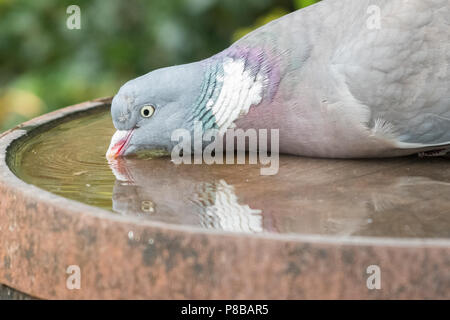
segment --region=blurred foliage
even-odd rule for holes
[[[0,0],[0,132],[30,118],[57,108],[99,97],[113,95],[124,82],[156,68],[203,59],[222,50],[244,34],[282,15],[316,2],[316,0],[154,0],[77,0]],[[69,30],[66,26],[66,21],[69,16],[66,12],[67,6],[77,4],[81,9],[81,30]]]

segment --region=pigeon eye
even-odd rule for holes
[[[142,107],[141,112],[141,116],[145,118],[150,118],[153,114],[155,110],[155,108],[153,106],[149,105]]]

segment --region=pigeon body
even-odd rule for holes
[[[287,15],[252,32],[215,56],[195,63],[156,70],[125,84],[114,98],[112,106],[113,121],[119,131],[113,138],[108,154],[114,156],[131,154],[140,149],[163,148],[170,150],[176,143],[171,140],[171,132],[179,127],[193,130],[193,122],[201,121],[204,130],[214,128],[224,135],[228,128],[279,129],[279,150],[283,153],[308,156],[341,158],[398,156],[450,148],[450,0],[326,0],[317,4]],[[151,107],[150,118],[142,112]]]

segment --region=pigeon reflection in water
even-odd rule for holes
[[[149,175],[142,174],[143,168],[139,166],[140,162],[136,160],[128,160],[120,159],[110,165],[117,179],[114,189],[113,202],[113,210],[124,215],[135,215],[155,220],[172,223],[195,225],[208,229],[215,229],[228,231],[254,233],[263,231],[261,210],[251,208],[247,205],[239,202],[233,186],[228,184],[224,179],[201,181],[199,177],[191,176],[173,175],[173,170],[156,170]],[[165,164],[174,166],[168,160]],[[162,166],[162,162],[157,162]]]
[[[149,160],[129,159],[119,159],[109,164],[117,178],[114,189],[113,200],[114,211],[123,215],[134,216],[155,221],[227,231],[256,233],[265,232],[343,236],[416,237],[428,237],[441,238],[450,236],[450,210],[444,208],[450,208],[450,169],[447,160],[439,160],[440,166],[431,167],[424,161],[413,159],[391,159],[380,162],[375,160],[361,161],[313,159],[282,156],[280,160],[280,173],[274,176],[259,176],[259,165],[210,165],[175,165],[167,158]]]

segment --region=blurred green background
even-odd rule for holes
[[[199,60],[217,53],[248,32],[280,16],[318,1],[316,0],[135,0],[68,0],[0,0],[0,132],[38,115],[69,105],[100,97],[113,95],[124,82],[156,68]],[[66,12],[67,7],[74,4],[81,8],[81,29],[68,30],[65,22],[69,16]]]

